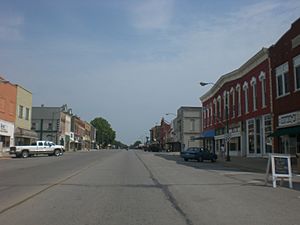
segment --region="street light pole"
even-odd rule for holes
[[[228,103],[227,92],[226,94],[226,99],[227,97],[226,104],[227,102],[226,107],[226,135],[225,139],[226,143],[227,153],[226,161],[230,161],[230,157],[229,153],[230,147],[229,137],[230,139],[229,134],[229,122],[228,107]]]

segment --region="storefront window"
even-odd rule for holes
[[[300,135],[297,135],[297,154],[299,154],[300,152]]]
[[[230,143],[230,151],[240,151],[240,137],[234,137],[236,138],[231,138]]]
[[[260,127],[261,129],[260,119],[256,119],[256,150],[257,152],[255,153],[260,154],[261,152],[261,138],[260,134],[261,136]]]
[[[254,125],[254,120],[249,120],[248,123],[248,136],[249,154],[254,154],[255,152],[255,147],[254,149],[255,143],[255,139],[254,132],[255,134]]]
[[[264,117],[264,127],[265,143],[265,152],[268,153],[272,153],[272,138],[268,136],[272,133],[272,128],[271,117],[272,116],[268,115]]]

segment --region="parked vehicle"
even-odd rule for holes
[[[37,141],[28,146],[16,146],[10,147],[10,153],[11,155],[15,155],[17,157],[21,157],[25,158],[29,157],[33,155],[42,154],[48,154],[49,156],[51,155],[58,156],[62,155],[64,151],[64,147],[61,145],[56,145],[55,143],[48,141]]]
[[[191,147],[186,150],[181,152],[181,156],[185,161],[192,160],[197,160],[198,162],[202,162],[205,160],[211,160],[209,161],[214,162],[217,160],[217,156],[216,154],[209,151],[203,148],[193,147]]]

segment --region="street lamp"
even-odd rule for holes
[[[198,83],[202,86],[210,85],[208,84],[214,85],[216,83],[210,82],[202,82]]]
[[[165,115],[168,115],[166,116],[172,115],[176,117],[177,115],[174,113],[165,113]]]
[[[227,151],[225,152],[227,152],[226,161],[230,161],[230,157],[229,150],[230,146],[229,145],[229,123],[228,106],[228,93],[226,90],[226,96],[225,94],[226,102],[225,100],[226,104],[225,107],[226,113],[225,111],[226,123],[226,134],[224,134],[224,140],[226,144]],[[198,83],[202,86],[210,85],[209,84],[213,85],[216,83],[210,82],[202,82]]]

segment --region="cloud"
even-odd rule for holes
[[[158,29],[166,29],[170,24],[172,18],[174,1],[172,0],[145,0],[147,1],[138,2],[132,6],[130,10],[132,22],[133,26],[137,28],[138,29],[146,30],[151,29],[149,30]]]
[[[5,15],[1,14],[3,15],[0,15],[0,40],[17,40],[21,39],[21,29],[24,23],[24,18],[21,16]]]

